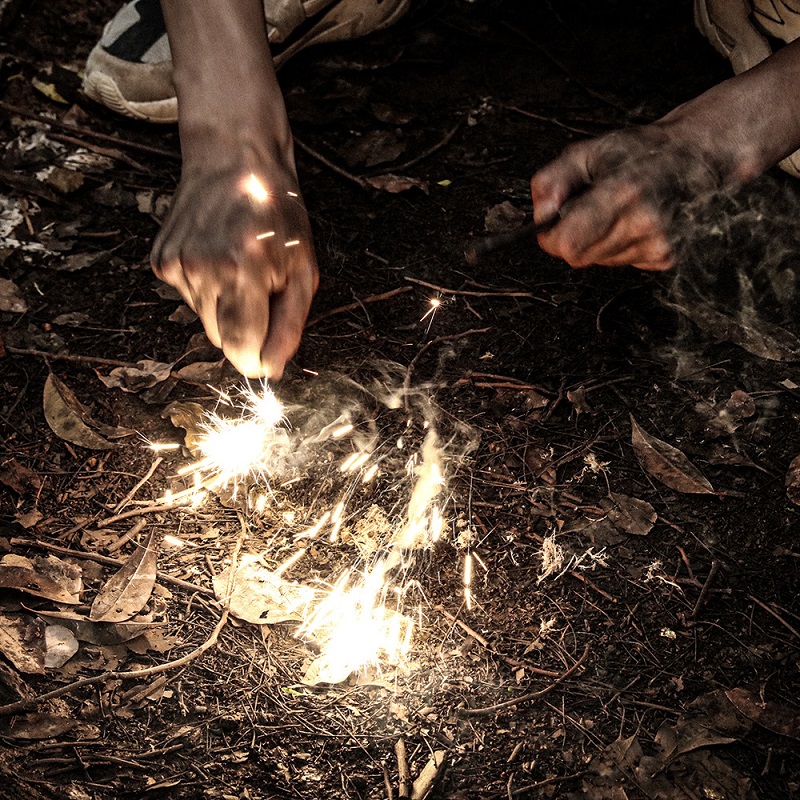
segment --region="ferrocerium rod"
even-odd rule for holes
[[[515,244],[535,239],[541,233],[551,229],[562,219],[561,213],[540,222],[531,222],[508,232],[489,235],[468,240],[464,246],[464,255],[468,264],[475,265],[484,257],[490,253],[503,249]]]

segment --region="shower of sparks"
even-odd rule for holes
[[[374,491],[367,487],[380,475],[393,479],[381,466],[392,447],[392,440],[381,444],[374,435],[369,436],[344,413],[315,432],[291,432],[282,404],[267,385],[247,386],[233,394],[218,392],[228,414],[207,412],[191,441],[196,460],[179,470],[179,475],[192,484],[184,490],[165,493],[162,500],[170,505],[201,506],[210,492],[224,488],[240,494],[252,513],[279,515],[297,548],[271,573],[276,584],[290,586],[285,576],[304,556],[312,541],[324,547],[349,547],[360,525],[368,527],[375,507],[358,506],[360,493]],[[296,636],[315,645],[320,653],[304,678],[308,682],[338,683],[359,670],[405,666],[422,608],[409,606],[408,590],[421,591],[418,581],[409,579],[417,554],[436,545],[447,526],[442,495],[445,485],[442,449],[434,427],[424,422],[422,448],[407,458],[405,474],[397,477],[396,487],[410,486],[409,499],[403,517],[392,520],[377,509],[385,525],[375,525],[374,544],[331,583],[312,586],[291,585],[296,596],[306,597],[297,613],[302,621]],[[293,446],[303,452],[316,446],[350,448],[350,452],[328,466],[336,470],[343,485],[338,501],[310,520],[302,508],[282,507],[281,493],[295,483],[311,480],[311,474],[281,468]],[[468,553],[464,574],[464,594],[468,607],[472,606],[472,559]],[[269,559],[269,548],[257,558],[264,565]],[[410,431],[414,421],[408,419],[406,429]]]
[[[258,203],[263,203],[268,199],[269,195],[268,191],[255,175],[252,172],[249,177],[245,182],[244,189],[249,196]]]

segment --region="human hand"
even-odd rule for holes
[[[612,133],[600,138],[572,145],[532,177],[531,189],[536,221],[545,221],[562,210],[563,219],[538,237],[541,248],[577,268],[596,265],[614,266],[631,265],[644,270],[667,270],[675,264],[676,252],[670,224],[680,203],[702,195],[719,185],[721,173],[710,157],[690,141],[685,141],[667,125],[654,124]]]
[[[294,170],[245,159],[219,166],[206,163],[186,167],[169,214],[155,242],[150,258],[156,276],[177,289],[202,321],[208,337],[245,377],[281,378],[285,365],[298,348],[311,301],[318,284],[318,273],[307,213],[299,192]]]

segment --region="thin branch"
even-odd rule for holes
[[[408,276],[404,279],[411,283],[445,294],[456,296],[479,297],[484,298],[495,297],[523,298],[536,300],[552,305],[550,301],[529,292],[513,291],[494,291],[486,292],[471,290],[457,290],[451,289]]]
[[[466,716],[477,716],[489,714],[507,708],[535,699],[545,696],[560,684],[566,680],[580,668],[588,656],[590,649],[587,643],[580,658],[567,670],[545,689],[523,695],[518,698],[498,703],[494,705],[486,707],[473,709],[461,709],[459,713]]]
[[[136,364],[119,360],[88,356],[65,354],[56,354],[35,349],[26,349],[18,348],[6,345],[5,350],[9,353],[16,355],[31,356],[42,358],[46,360],[56,360],[116,367],[137,368]]]
[[[294,137],[294,143],[297,148],[321,163],[337,174],[356,184],[363,189],[370,189],[372,188],[366,180],[348,171],[336,164],[319,152],[304,143],[296,137]]]
[[[463,121],[459,120],[453,128],[449,130],[441,140],[427,150],[409,160],[398,165],[391,165],[392,171],[402,171],[414,166],[437,152],[449,144],[461,127]]]
[[[326,318],[355,310],[366,304],[374,303],[384,301],[413,290],[413,287],[407,286],[402,286],[381,294],[372,295],[353,302],[324,312],[306,323],[305,330],[313,326]]]
[[[184,666],[197,658],[216,645],[220,633],[227,621],[230,610],[226,608],[207,641],[186,655],[175,660],[151,667],[138,670],[105,672],[91,677],[78,680],[36,697],[31,698],[0,706],[0,716],[12,715],[38,706],[42,703],[81,688],[106,681],[136,679],[158,674]]]
[[[148,481],[163,461],[163,457],[155,457],[155,459],[147,472],[144,476],[117,505],[114,509],[115,514],[119,513],[121,510],[136,494]]]

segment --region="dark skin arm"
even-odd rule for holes
[[[696,195],[720,185],[742,186],[800,147],[800,40],[788,45],[756,67],[718,85],[651,124],[574,145],[534,175],[530,182],[536,221],[550,218],[570,197],[574,198],[560,223],[539,237],[540,247],[577,268],[595,264],[608,266],[631,265],[644,270],[665,270],[673,266],[676,258],[666,230],[669,213],[665,204],[671,187],[680,186]]]
[[[179,290],[188,304],[198,313],[211,340],[245,376],[279,378],[297,347],[319,278],[307,214],[299,191],[289,124],[270,55],[261,0],[161,0],[173,58],[183,164],[181,179],[171,210],[155,242],[151,258],[156,275]]]

